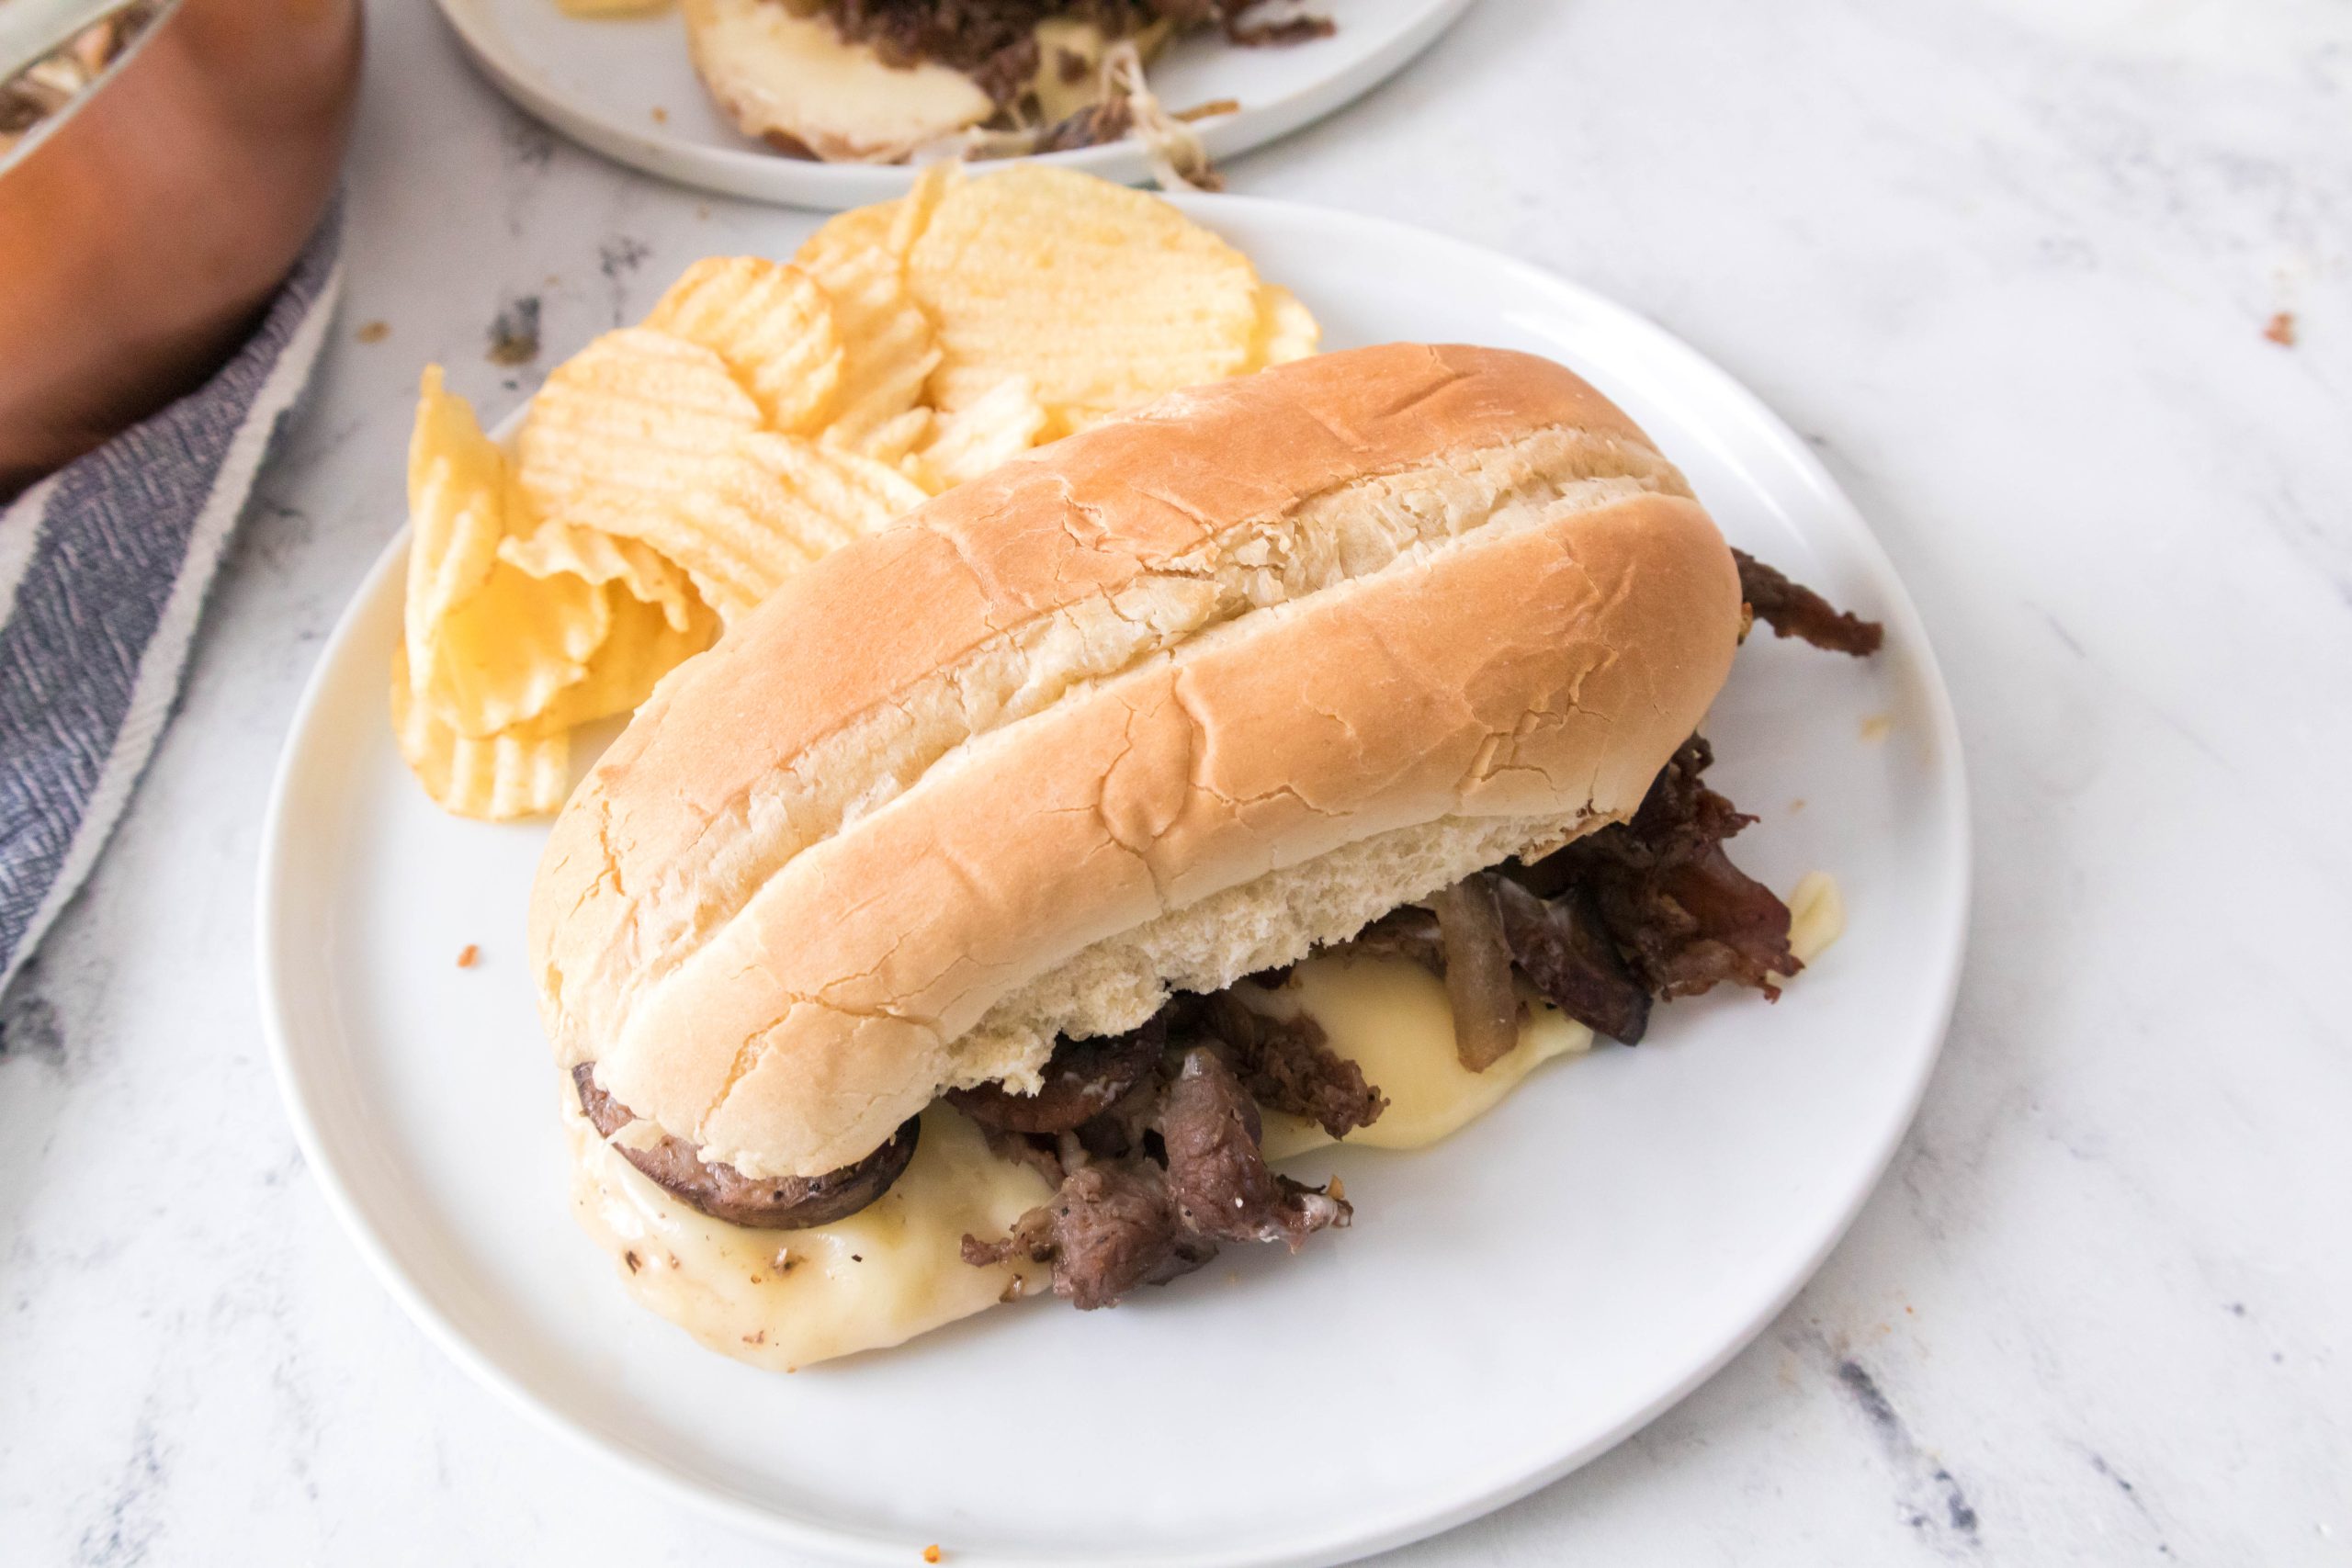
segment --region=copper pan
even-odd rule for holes
[[[112,70],[0,167],[0,498],[199,385],[243,339],[319,219],[334,184],[356,94],[361,28],[358,0],[184,0],[159,17]]]

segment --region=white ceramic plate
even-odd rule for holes
[[[1402,337],[1505,344],[1555,355],[1614,396],[1683,467],[1732,539],[1889,626],[1888,651],[1867,664],[1759,637],[1745,649],[1710,725],[1725,793],[1765,819],[1737,842],[1740,863],[1782,889],[1816,866],[1843,883],[1849,932],[1776,1007],[1742,994],[1668,1006],[1645,1046],[1556,1062],[1455,1141],[1422,1154],[1337,1153],[1358,1224],[1288,1258],[1245,1251],[1112,1312],[1081,1315],[1052,1302],[990,1313],[899,1349],[775,1377],[719,1359],[631,1304],[569,1214],[553,1076],[536,1022],[523,945],[524,902],[544,830],[444,818],[402,771],[385,718],[386,664],[398,629],[402,540],[395,540],[334,634],[294,723],[267,825],[258,911],[263,1005],[290,1111],[321,1188],[388,1285],[431,1337],[512,1403],[674,1495],[809,1551],[901,1567],[924,1542],[945,1542],[956,1563],[1199,1564],[1333,1562],[1438,1530],[1525,1494],[1622,1438],[1716,1370],[1792,1297],[1857,1212],[1913,1112],[1947,1021],[1961,958],[1968,869],[1963,776],[1951,708],[1913,607],[1862,522],[1797,437],[1733,381],[1655,326],[1533,268],[1390,223],[1234,197],[1183,202],[1310,303],[1337,347]]]
[[[739,133],[709,99],[689,61],[683,20],[673,6],[643,17],[594,19],[568,17],[550,0],[440,0],[442,10],[488,75],[530,113],[595,151],[658,175],[723,193],[805,208],[836,209],[896,197],[914,176],[905,165],[826,164],[780,156]],[[1179,41],[1151,69],[1152,88],[1171,109],[1231,97],[1243,108],[1201,127],[1212,157],[1232,157],[1327,115],[1378,85],[1432,42],[1472,0],[1333,0],[1331,13],[1341,25],[1332,37],[1293,46],[1244,50],[1207,35]],[[1134,143],[1120,143],[1049,155],[1042,160],[1134,184],[1148,177],[1145,161]]]

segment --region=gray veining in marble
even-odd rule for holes
[[[1937,635],[1971,747],[1981,847],[1970,967],[1950,1049],[1891,1175],[1818,1278],[1747,1354],[1642,1435],[1557,1487],[1394,1560],[1413,1564],[2069,1562],[2330,1563],[2352,1560],[2352,1033],[2342,1000],[2352,951],[2352,8],[2340,0],[1487,1],[1418,67],[1336,118],[1234,166],[1235,188],[1397,215],[1541,262],[1649,313],[1743,378],[1809,436],[1879,529]],[[349,297],[313,405],[263,491],[210,609],[180,716],[99,872],[0,1012],[0,1562],[766,1563],[779,1554],[643,1495],[506,1411],[425,1345],[334,1228],[281,1116],[256,1032],[249,914],[261,799],[300,679],[399,511],[407,404],[427,357],[494,419],[564,352],[641,310],[688,259],[737,243],[764,215],[608,167],[522,118],[469,72],[424,0],[378,0],[353,185]],[[2291,348],[2262,332],[2284,310],[2299,329]]]

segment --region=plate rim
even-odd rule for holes
[[[915,164],[833,164],[792,159],[747,148],[716,147],[626,126],[617,118],[577,102],[503,44],[479,9],[489,0],[436,0],[436,8],[475,65],[498,91],[548,128],[602,156],[670,182],[719,195],[804,210],[835,210],[895,196],[912,176]],[[1424,0],[1427,8],[1385,45],[1355,64],[1201,127],[1203,140],[1212,159],[1231,159],[1301,130],[1374,90],[1425,52],[1467,12],[1476,0]],[[1132,185],[1151,178],[1146,158],[1131,141],[988,162],[983,168],[1031,162],[1069,168]],[[904,171],[905,180],[891,179],[888,171]]]
[[[1220,211],[1353,230],[1368,243],[1384,235],[1503,271],[1626,332],[1642,357],[1706,388],[1713,414],[1733,413],[1790,465],[1822,520],[1835,528],[1917,662],[1920,705],[1940,783],[1952,793],[1948,852],[1956,882],[1940,933],[1941,970],[1920,993],[1932,1030],[1893,1115],[1870,1148],[1867,1171],[1789,1278],[1721,1343],[1612,1426],[1531,1468],[1429,1509],[1408,1509],[1362,1527],[1349,1522],[1268,1545],[1103,1559],[1159,1568],[1323,1568],[1425,1540],[1527,1497],[1611,1450],[1692,1393],[1747,1348],[1813,1279],[1883,1183],[1891,1160],[1914,1122],[1948,1035],[1964,965],[1973,889],[1973,821],[1962,737],[1948,685],[1917,607],[1868,523],[1809,445],[1748,388],[1684,341],[1634,310],[1534,263],[1393,220],[1270,197],[1182,194],[1170,199],[1212,226]],[[624,1470],[662,1496],[758,1538],[835,1560],[895,1565],[908,1559],[903,1540],[823,1525],[771,1508],[691,1474],[655,1451],[560,1414],[446,1316],[413,1280],[366,1212],[300,1092],[308,1076],[295,1052],[280,961],[281,889],[293,857],[285,830],[300,761],[315,741],[316,717],[328,707],[330,675],[391,573],[401,570],[411,531],[404,521],[352,591],[307,676],[272,773],[256,871],[255,949],[261,1025],[278,1094],[311,1175],[339,1225],[410,1321],[476,1382],[538,1428]],[[1015,1561],[984,1549],[957,1553],[975,1568]],[[499,425],[502,433],[518,419],[528,400]]]

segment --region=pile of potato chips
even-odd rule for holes
[[[403,756],[438,804],[468,818],[507,818],[554,811],[570,785],[570,730],[639,705],[661,680],[803,566],[1035,446],[1148,402],[1166,391],[1253,371],[1314,353],[1318,327],[1289,292],[1261,281],[1247,258],[1157,197],[1073,173],[1028,164],[973,180],[952,164],[931,168],[904,198],[837,215],[786,265],[757,257],[711,257],[690,267],[640,325],[603,334],[548,376],[510,451],[491,441],[435,367],[425,372],[410,455],[411,541],[403,638],[392,663],[392,715]]]

